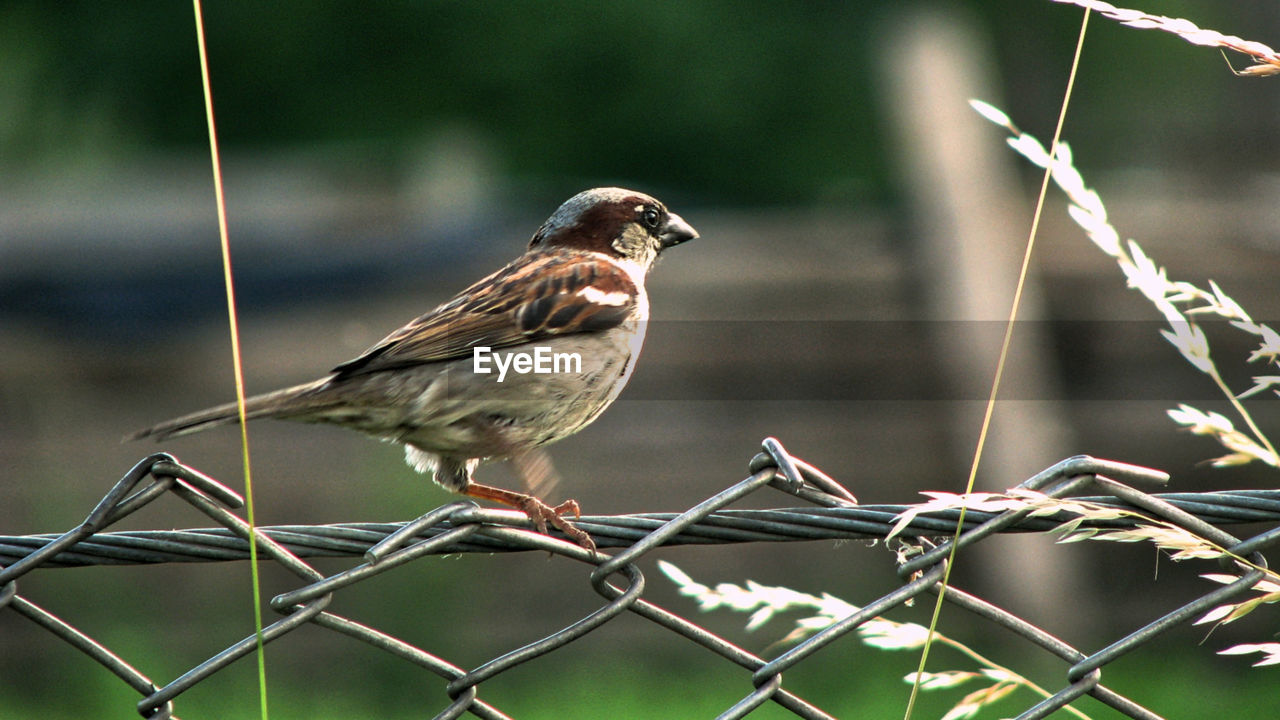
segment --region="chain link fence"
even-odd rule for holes
[[[705,649],[742,670],[743,697],[719,716],[739,719],[770,702],[803,719],[831,718],[829,713],[784,687],[783,674],[831,643],[850,640],[861,625],[920,596],[940,591],[960,510],[917,512],[898,535],[918,540],[923,551],[898,565],[901,586],[768,660],[644,598],[646,578],[637,563],[655,548],[668,545],[885,538],[904,512],[922,510],[911,505],[854,505],[848,492],[816,468],[790,455],[771,437],[749,464],[750,476],[684,512],[582,517],[578,524],[593,536],[601,552],[595,555],[563,538],[530,531],[522,513],[483,509],[468,501],[444,505],[411,522],[259,527],[256,534],[259,557],[276,562],[300,579],[300,588],[273,597],[269,606],[282,617],[261,630],[266,643],[309,623],[345,635],[415,665],[441,679],[440,719],[468,714],[493,720],[509,717],[480,697],[481,684],[511,669],[558,651],[623,614],[634,614]],[[166,684],[158,685],[100,643],[18,593],[18,578],[41,567],[248,560],[250,530],[235,511],[244,505],[237,493],[161,452],[140,461],[106,495],[79,526],[62,534],[0,536],[0,607],[23,616],[96,661],[143,696],[136,709],[145,718],[174,718],[174,699],[255,649],[256,635],[241,638]],[[1102,667],[1249,591],[1265,576],[1261,550],[1280,539],[1280,491],[1150,494],[1140,489],[1167,481],[1163,472],[1082,456],[1061,461],[1020,485],[1058,499],[1093,491],[1103,494],[1083,499],[1131,512],[1107,519],[1080,519],[1082,529],[1131,529],[1145,519],[1171,524],[1220,546],[1248,563],[1220,561],[1235,578],[1097,649],[1084,651],[980,597],[949,586],[945,598],[1061,660],[1061,687],[1017,717],[1043,718],[1086,694],[1131,718],[1152,719],[1160,716],[1100,683]],[[586,583],[605,600],[596,610],[544,638],[467,669],[422,648],[326,609],[335,592],[428,555],[530,551],[545,551],[593,566]],[[1025,508],[1001,512],[967,511],[958,541],[961,549],[998,533],[1048,531],[1071,517],[1064,510],[1050,516]],[[216,528],[104,532],[110,525],[156,499],[174,495],[213,519]],[[767,486],[790,493],[810,505],[766,510],[730,510],[725,507]],[[354,567],[326,576],[306,561],[322,557],[359,558]],[[1220,527],[1241,523],[1270,523],[1272,529],[1241,540]]]

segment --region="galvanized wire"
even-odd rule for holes
[[[913,505],[869,505],[837,508],[780,508],[765,510],[722,510],[709,514],[683,532],[668,539],[664,545],[864,539],[882,539],[894,524],[891,520]],[[226,527],[98,533],[43,561],[42,567],[232,561],[248,559],[248,542]],[[300,558],[357,557],[412,524],[363,522],[316,525],[259,526],[258,531]],[[1150,496],[1212,525],[1280,521],[1280,489],[1195,493],[1154,494]],[[589,530],[601,549],[628,546],[678,516],[674,513],[647,513],[615,516],[583,516],[577,524]],[[508,511],[482,509],[469,501],[441,506],[429,517],[437,521],[408,534],[410,539],[423,540],[439,537],[455,527],[479,525],[528,527],[526,516]],[[431,546],[431,554],[514,552],[531,550],[523,536],[510,541],[481,529],[448,544]],[[958,510],[917,515],[899,534],[903,537],[933,537],[954,531]],[[0,564],[18,561],[59,538],[56,534],[0,536]],[[1043,532],[1058,526],[1066,517],[1061,515],[1019,519],[999,532]],[[1135,518],[1083,521],[1081,528],[1118,529],[1137,526],[1139,517],[1153,517],[1149,512],[1138,512]],[[1140,510],[1110,496],[1088,496],[1075,499],[1102,505]],[[994,513],[970,510],[966,517],[966,528],[976,528],[993,517]],[[565,537],[553,528],[552,535]]]
[[[925,593],[938,593],[959,511],[919,513],[899,534],[907,538],[944,538],[897,568],[903,585],[768,661],[645,599],[645,577],[637,562],[656,547],[680,544],[703,545],[886,537],[908,505],[857,506],[843,487],[769,438],[749,465],[750,476],[684,512],[584,517],[577,524],[591,534],[601,552],[594,554],[559,536],[534,533],[521,513],[482,509],[470,502],[449,503],[407,523],[355,523],[257,528],[258,556],[277,562],[300,579],[301,587],[272,598],[270,606],[284,617],[262,629],[267,643],[309,623],[349,636],[414,664],[444,679],[442,706],[436,717],[508,717],[479,698],[479,684],[570,644],[623,614],[636,614],[746,670],[751,689],[719,717],[740,719],[770,701],[803,718],[830,718],[829,714],[783,687],[782,675],[827,645],[847,637],[860,625]],[[10,608],[97,661],[143,696],[136,708],[144,718],[170,718],[175,698],[255,649],[255,635],[242,638],[161,687],[96,641],[17,594],[17,579],[37,568],[245,560],[248,556],[249,528],[233,511],[243,506],[238,494],[161,452],[139,462],[107,494],[81,524],[66,533],[0,537],[0,608]],[[554,633],[467,670],[404,641],[327,610],[335,592],[428,555],[470,552],[488,553],[543,550],[594,565],[588,584],[606,601],[598,609]],[[1145,468],[1081,456],[1061,461],[1019,486],[1127,510],[1122,518],[1082,521],[1082,528],[1131,528],[1150,520],[1172,523],[1249,560],[1223,565],[1239,579],[1202,595],[1093,652],[1080,651],[1012,613],[954,587],[946,589],[946,600],[1009,630],[1064,661],[1064,687],[1018,716],[1041,719],[1086,694],[1133,718],[1156,718],[1160,716],[1100,684],[1102,666],[1149,643],[1153,638],[1247,592],[1264,576],[1261,550],[1280,539],[1280,527],[1241,541],[1220,526],[1239,523],[1280,523],[1280,491],[1149,494],[1136,488],[1163,483],[1168,476]],[[152,501],[174,495],[212,518],[216,527],[184,530],[105,532],[112,523]],[[1071,518],[1065,512],[1043,518],[1028,508],[998,513],[969,510],[959,542],[968,546],[996,533],[1046,531]],[[767,486],[792,494],[814,506],[758,510],[732,510],[725,507]],[[303,558],[358,557],[357,566],[325,577]],[[1089,488],[1106,494],[1079,498]]]

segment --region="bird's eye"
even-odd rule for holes
[[[645,225],[652,229],[657,229],[661,219],[659,210],[654,207],[651,206],[645,207],[642,213],[642,220]]]

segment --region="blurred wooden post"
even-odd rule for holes
[[[1032,208],[1012,172],[1015,154],[1003,147],[1001,131],[979,117],[967,104],[969,97],[998,102],[992,65],[969,18],[962,13],[939,9],[911,11],[892,19],[881,28],[880,69],[887,111],[898,142],[895,152],[900,184],[911,204],[918,279],[930,319],[942,378],[963,401],[945,403],[956,472],[940,490],[961,491],[977,440],[1022,259]],[[977,490],[1003,490],[1068,455],[1077,454],[1064,418],[1051,347],[1036,320],[1043,316],[1034,255],[993,421],[979,469]],[[1064,612],[1064,598],[1079,599],[1070,590],[1079,574],[1068,553],[1044,551],[1044,537],[982,543],[983,557],[966,564],[966,572],[981,574],[1027,618],[1055,619],[1049,626],[1059,632],[1070,628],[1080,609]]]

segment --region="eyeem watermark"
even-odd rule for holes
[[[520,374],[582,373],[582,359],[579,353],[552,352],[547,346],[536,346],[532,352],[493,352],[491,347],[477,345],[473,350],[473,371],[477,374],[491,374],[495,366],[498,374],[497,382],[502,383],[509,370]]]

